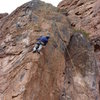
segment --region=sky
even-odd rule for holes
[[[32,1],[30,0],[0,0],[0,13],[5,13],[6,12],[10,14],[10,13],[16,9],[16,8],[29,1]],[[59,5],[57,4],[62,0],[40,0],[42,1],[46,1],[44,2],[50,3],[55,6]]]

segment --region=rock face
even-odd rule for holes
[[[91,39],[91,42],[93,46],[94,44],[94,49],[96,57],[96,60],[98,68],[99,73],[98,77],[99,87],[100,87],[100,77],[99,79],[100,75],[100,36],[96,35],[97,36],[93,36]],[[100,88],[99,89],[100,92]]]
[[[89,34],[89,36],[91,43],[94,47],[95,54],[96,56],[96,60],[99,71],[99,77],[100,75],[100,19],[99,21],[100,17],[100,0],[63,0],[63,1],[59,3],[58,7],[62,12],[63,10],[63,14],[64,14],[70,19],[71,23],[71,24],[74,28],[79,30],[83,30]],[[98,80],[100,81],[100,79]],[[100,82],[98,83],[100,84]]]
[[[100,0],[64,0],[57,6],[61,9],[66,9],[65,13],[69,18],[70,20],[71,18],[71,25],[78,29],[82,29],[91,34],[89,35],[91,36],[96,35],[100,35],[100,19],[99,21],[100,17]]]
[[[0,25],[0,31],[1,35],[0,40],[0,100],[99,100],[99,89],[98,91],[99,86],[96,80],[98,71],[96,66],[94,54],[93,49],[88,41],[84,36],[82,33],[74,33],[73,35],[73,31],[70,25],[69,21],[65,16],[58,12],[57,8],[56,8],[49,4],[45,4],[45,3],[38,0],[33,0],[23,5],[15,10],[12,14],[1,20]],[[47,35],[48,33],[51,37],[47,46],[42,49],[41,54],[34,53],[33,55],[32,50],[32,49],[37,38],[42,35]]]
[[[1,19],[7,16],[9,14],[7,13],[3,13],[1,14],[0,15],[0,19]]]

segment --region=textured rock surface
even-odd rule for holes
[[[0,15],[0,19],[1,19],[7,16],[9,14],[7,13],[1,13]]]
[[[58,12],[57,8],[53,7],[52,5],[43,3],[38,0],[34,0],[32,1],[27,3],[20,7],[12,13],[12,14],[1,20],[0,25],[0,31],[1,35],[0,40],[0,100],[99,100],[98,95],[98,85],[96,80],[97,74],[97,67],[95,63],[95,59],[93,53],[93,49],[83,35],[78,33],[74,33],[74,36],[72,30],[72,29],[68,20],[66,17]],[[43,48],[40,55],[36,53],[34,55],[32,52],[33,45],[36,41],[36,37],[37,38],[42,35],[47,35],[45,34],[50,34],[51,38],[48,44],[45,48]]]
[[[94,50],[95,52],[97,65],[99,69],[99,75],[100,73],[100,0],[61,0],[63,1],[59,3],[58,8],[60,8],[66,16],[70,19],[71,23],[71,24],[74,28],[79,30],[83,30],[88,33],[89,33],[89,37],[92,45],[94,45]],[[99,85],[100,87],[100,83],[99,81]],[[99,79],[100,81],[100,78]],[[100,92],[100,89],[99,90]]]
[[[69,18],[70,20],[71,18],[71,22],[72,26],[73,26],[78,29],[82,29],[88,32],[89,33],[91,33],[90,36],[97,35],[99,35],[100,37],[100,19],[99,21],[100,17],[100,0],[64,0],[57,6],[61,9],[66,9],[65,13]]]
[[[66,74],[65,79],[68,81],[65,81],[65,85],[64,85],[65,87],[64,88],[67,92],[65,92],[66,96],[67,99],[63,99],[66,100],[95,100],[99,100],[98,96],[97,95],[98,90],[95,89],[98,87],[96,87],[98,83],[96,82],[97,80],[96,76],[97,76],[98,71],[97,67],[93,67],[96,66],[96,61],[92,62],[94,58],[94,54],[91,51],[91,49],[93,49],[88,42],[83,36],[78,34],[79,33],[77,33],[73,35],[68,46],[68,48],[69,54],[67,54],[66,57],[66,64],[67,62],[65,73],[66,71]],[[72,60],[71,62],[69,59],[71,58]],[[70,58],[69,57],[68,55],[69,55],[70,53]],[[88,87],[88,88],[85,87],[89,86]],[[66,90],[71,90],[69,91]],[[66,51],[67,53],[67,50]]]
[[[99,77],[100,75],[100,36],[96,35],[95,37],[95,35],[91,38],[91,42],[93,46],[94,44],[94,50],[95,52],[97,65],[99,69]],[[100,79],[99,80],[100,82]],[[100,83],[99,82],[99,84],[100,84]]]

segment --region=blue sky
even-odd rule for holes
[[[6,12],[10,13],[18,7],[27,2],[31,0],[0,0],[0,13],[5,13]],[[45,2],[53,4],[55,6],[59,5],[57,4],[62,0],[43,0],[41,1],[45,1]]]

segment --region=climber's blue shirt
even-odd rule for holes
[[[40,41],[38,42],[43,42],[45,46],[48,42],[48,38],[46,36],[42,36],[36,40]]]

